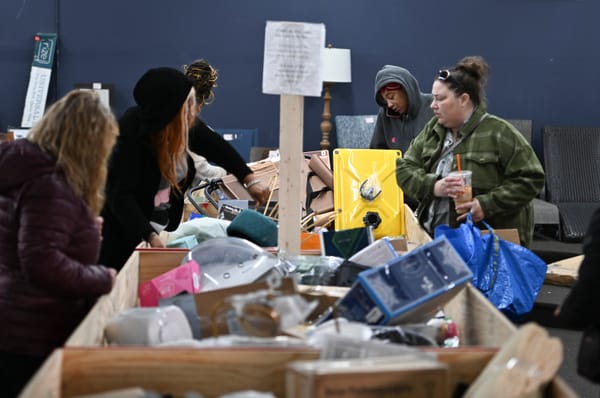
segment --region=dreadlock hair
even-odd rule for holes
[[[118,126],[112,111],[102,103],[99,95],[91,91],[73,90],[52,105],[47,111],[41,120],[37,122],[29,132],[26,139],[36,144],[43,150],[55,158],[57,166],[64,172],[66,179],[78,196],[82,197],[95,216],[99,215],[104,202],[104,190],[107,173],[107,162],[119,132]]]
[[[217,70],[212,67],[208,62],[203,59],[199,59],[192,62],[191,64],[182,66],[185,75],[192,80],[196,93],[196,97],[198,105],[207,105],[213,102],[214,98],[213,88],[217,87],[216,82],[218,75]]]

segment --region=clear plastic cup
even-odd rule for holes
[[[448,174],[451,176],[456,176],[461,177],[464,187],[461,194],[458,195],[454,200],[456,206],[463,204],[472,200],[472,170],[462,170],[460,171],[454,171]],[[462,214],[467,211],[457,211],[457,214]]]

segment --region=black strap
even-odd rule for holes
[[[468,133],[464,135],[450,146],[443,150],[437,160],[433,164],[431,169],[434,171],[440,161],[450,153],[461,143],[469,136],[470,136],[481,123],[488,115],[487,111],[481,117],[478,121]]]

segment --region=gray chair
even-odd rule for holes
[[[378,115],[339,115],[335,117],[335,121],[337,144],[337,148],[369,148],[377,116]]]
[[[531,145],[532,142],[532,120],[526,119],[506,119],[509,123],[513,125],[526,139]]]
[[[540,198],[534,198],[533,202],[534,210],[534,224],[537,226],[548,226],[555,229],[558,233],[560,224],[559,210],[556,205],[545,200],[545,188],[540,194]],[[513,125],[527,140],[531,145],[532,139],[532,121],[525,119],[507,119],[507,121]]]
[[[560,215],[562,239],[566,241],[580,242],[584,237],[593,212],[600,206],[600,143],[600,128],[559,127],[545,126],[542,130],[543,149],[547,179],[547,199],[558,206]]]

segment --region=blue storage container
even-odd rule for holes
[[[250,156],[251,148],[256,145],[256,142],[258,133],[258,129],[243,129],[221,128],[215,128],[215,131],[231,144],[244,159],[247,164],[250,160]]]
[[[437,310],[458,293],[465,284],[472,279],[472,272],[453,247],[444,236],[415,249],[381,266],[361,272],[349,292],[336,303],[335,312],[336,316],[365,323],[382,325],[424,321],[431,317]]]

